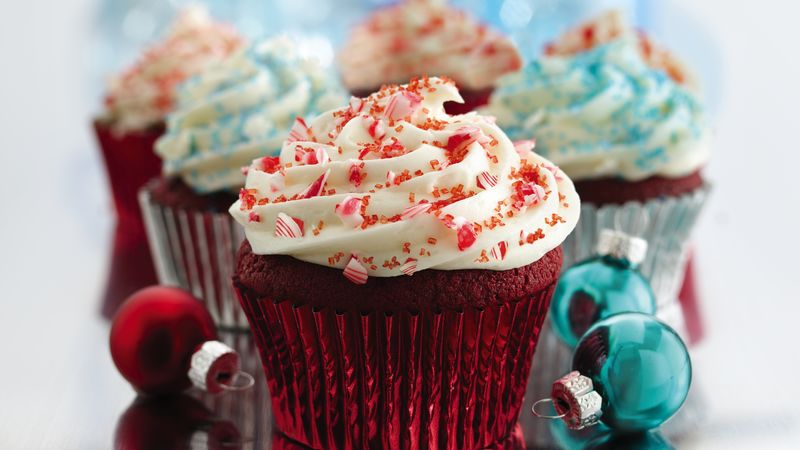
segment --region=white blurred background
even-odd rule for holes
[[[90,119],[99,107],[98,55],[108,51],[107,60],[126,60],[104,41],[97,24],[100,3],[90,0],[3,2],[0,9],[0,197],[4,207],[0,224],[0,299],[0,448],[108,448],[117,415],[133,398],[123,379],[116,376],[106,348],[108,324],[97,313],[112,224],[109,197],[90,127]],[[695,352],[695,374],[708,402],[707,417],[693,437],[675,444],[681,449],[800,448],[800,371],[800,298],[796,275],[800,225],[798,171],[800,156],[798,110],[800,99],[800,59],[795,48],[800,39],[800,4],[783,0],[748,2],[737,0],[645,0],[631,3],[649,11],[646,25],[654,35],[700,71],[717,128],[715,154],[705,173],[716,188],[695,237],[708,337]]]

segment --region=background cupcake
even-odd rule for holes
[[[699,171],[710,156],[711,131],[703,109],[695,95],[677,83],[663,71],[646,63],[636,34],[627,33],[612,41],[571,56],[542,57],[519,72],[503,79],[488,108],[512,139],[536,139],[536,150],[550,158],[574,179],[583,202],[583,216],[577,230],[565,246],[565,261],[572,263],[585,258],[594,251],[601,228],[619,228],[649,240],[650,250],[640,270],[649,278],[657,297],[662,317],[681,329],[681,315],[676,300],[682,279],[687,239],[708,191]]]
[[[245,189],[229,211],[245,229],[247,240],[240,250],[234,282],[261,352],[278,428],[293,440],[314,448],[486,448],[508,437],[517,421],[533,352],[561,264],[560,245],[578,220],[580,203],[569,179],[543,158],[527,150],[521,153],[492,121],[475,113],[453,117],[444,112],[443,103],[461,99],[453,82],[425,78],[401,87],[388,87],[364,99],[353,98],[348,106],[328,112],[310,122],[310,127],[286,141],[279,158],[258,159],[250,168]]]
[[[339,54],[340,71],[346,85],[355,96],[367,96],[385,84],[400,83],[419,76],[444,76],[455,80],[464,100],[463,104],[451,103],[447,105],[448,111],[455,114],[470,111],[486,102],[498,78],[504,74],[518,70],[522,60],[510,39],[489,28],[467,13],[447,5],[446,0],[404,0],[398,4],[377,10],[366,21],[355,28]]]
[[[223,59],[243,45],[243,40],[231,27],[213,22],[203,9],[190,9],[180,14],[165,38],[145,51],[136,64],[111,80],[105,99],[105,112],[93,122],[111,186],[117,219],[109,284],[107,289],[104,314],[112,315],[121,300],[137,289],[157,282],[136,197],[138,190],[151,178],[159,173],[160,161],[153,151],[154,142],[164,132],[164,118],[175,107],[175,86],[217,60]]]
[[[150,182],[140,196],[147,221],[148,233],[161,282],[180,286],[203,298],[219,325],[232,327],[246,327],[246,321],[240,312],[230,284],[235,252],[242,240],[240,229],[231,220],[227,210],[245,183],[243,169],[258,157],[278,153],[297,117],[315,114],[345,101],[343,88],[316,63],[298,56],[293,41],[280,37],[254,44],[192,78],[178,88],[176,111],[169,116],[167,132],[156,144],[156,152],[163,160],[163,176]]]
[[[659,317],[686,336],[684,316],[677,298],[683,277],[687,256],[687,241],[708,193],[708,188],[700,173],[710,154],[711,132],[704,110],[693,92],[677,82],[658,64],[651,64],[642,36],[631,30],[616,32],[618,16],[612,15],[581,32],[571,32],[548,51],[566,55],[546,56],[531,63],[520,72],[502,79],[487,109],[512,139],[536,139],[536,151],[555,161],[573,180],[582,200],[581,220],[564,245],[564,267],[594,255],[601,229],[618,229],[644,238],[650,243],[646,258],[639,268],[652,285],[656,297]],[[534,366],[545,379],[552,379],[570,368],[571,352],[558,342],[554,334],[546,332]],[[527,401],[549,392],[549,385],[532,378]],[[576,43],[581,34],[593,43],[584,49]]]

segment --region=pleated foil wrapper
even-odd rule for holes
[[[581,216],[576,228],[562,246],[564,253],[563,271],[577,263],[595,255],[600,232],[607,228],[619,230],[645,239],[648,243],[647,256],[638,268],[651,285],[657,300],[657,317],[673,328],[688,342],[683,311],[678,296],[683,281],[689,249],[689,238],[710,192],[710,186],[705,186],[692,193],[678,197],[655,199],[644,203],[632,202],[621,205],[607,205],[581,204]],[[534,400],[549,397],[553,381],[570,372],[572,363],[572,350],[563,344],[554,333],[549,318],[544,325],[539,348],[533,363],[533,376],[528,381],[525,403],[520,421],[525,429],[537,430],[528,437],[528,445],[541,445],[537,438],[547,427],[546,421],[536,418],[529,412]]]
[[[221,212],[196,211],[161,205],[152,198],[151,191],[155,182],[151,182],[140,191],[139,199],[145,222],[149,244],[160,283],[184,289],[203,301],[218,327],[225,329],[246,330],[248,324],[231,284],[231,278],[235,269],[237,251],[244,240],[244,232],[227,211]]]
[[[553,290],[553,285],[528,299],[512,304],[478,310],[386,314],[382,313],[338,312],[328,308],[319,309],[260,297],[241,287],[238,291],[262,359],[277,429],[291,441],[316,449],[414,449],[425,448],[448,449],[521,448],[523,441],[516,426],[535,348]]]

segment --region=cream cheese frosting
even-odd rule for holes
[[[111,80],[105,100],[108,118],[118,133],[143,130],[161,123],[167,114],[173,109],[175,102],[175,87],[189,77],[198,73],[212,63],[223,59],[244,45],[244,40],[232,27],[212,21],[203,8],[191,8],[180,13],[164,40],[147,49],[136,64]]]
[[[199,194],[224,190],[239,190],[246,180],[241,168],[260,156],[277,154],[297,117],[315,115],[346,102],[344,88],[336,78],[328,74],[317,62],[299,56],[294,42],[284,36],[259,42],[217,64],[180,86],[176,111],[168,118],[168,132],[156,143],[156,153],[164,160],[164,173],[168,176],[179,176]]]
[[[497,32],[490,29],[465,12],[451,7],[441,0],[405,0],[396,5],[379,9],[364,23],[356,27],[341,51],[339,57],[343,78],[347,87],[354,91],[375,89],[386,83],[399,83],[418,76],[444,76],[454,79],[461,88],[477,90],[491,88],[500,75],[518,70],[521,65],[521,59],[512,42]]]
[[[389,86],[365,99],[352,98],[348,106],[324,113],[308,123],[299,119],[279,156],[254,160],[249,170],[246,185],[230,212],[243,227],[254,253],[289,255],[303,261],[344,270],[344,275],[359,284],[369,276],[386,277],[406,275],[429,268],[443,270],[468,269],[506,270],[531,264],[561,244],[577,223],[581,204],[571,181],[548,161],[532,152],[528,143],[516,145],[488,118],[474,113],[452,116],[444,112],[443,103],[461,100],[454,83],[436,78],[424,78],[403,86]]]
[[[621,178],[628,181],[638,181],[652,176],[681,177],[698,170],[709,158],[711,133],[704,111],[695,96],[660,70],[649,66],[644,60],[635,39],[625,37],[571,56],[546,56],[529,64],[521,72],[503,77],[484,112],[497,117],[497,122],[512,139],[536,139],[536,150],[557,164],[573,179]]]

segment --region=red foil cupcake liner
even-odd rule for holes
[[[247,329],[247,320],[242,311],[231,283],[237,251],[244,239],[244,232],[227,211],[213,212],[177,208],[160,204],[152,198],[151,189],[158,183],[157,179],[140,190],[141,208],[145,218],[147,234],[160,283],[183,288],[204,302],[216,324],[223,329]]]
[[[534,351],[555,284],[518,303],[463,311],[378,313],[340,312],[259,297],[234,282],[261,356],[277,428],[290,439],[307,447],[333,449],[399,448],[477,449],[482,448],[508,448],[511,436],[519,416]]]
[[[159,128],[143,131],[120,134],[114,132],[109,124],[99,120],[93,124],[110,185],[117,220],[113,243],[109,275],[103,305],[103,314],[110,318],[125,298],[140,288],[157,283],[156,275],[147,242],[144,224],[137,200],[137,192],[148,180],[160,173],[161,162],[154,152],[154,143],[164,130]]]

